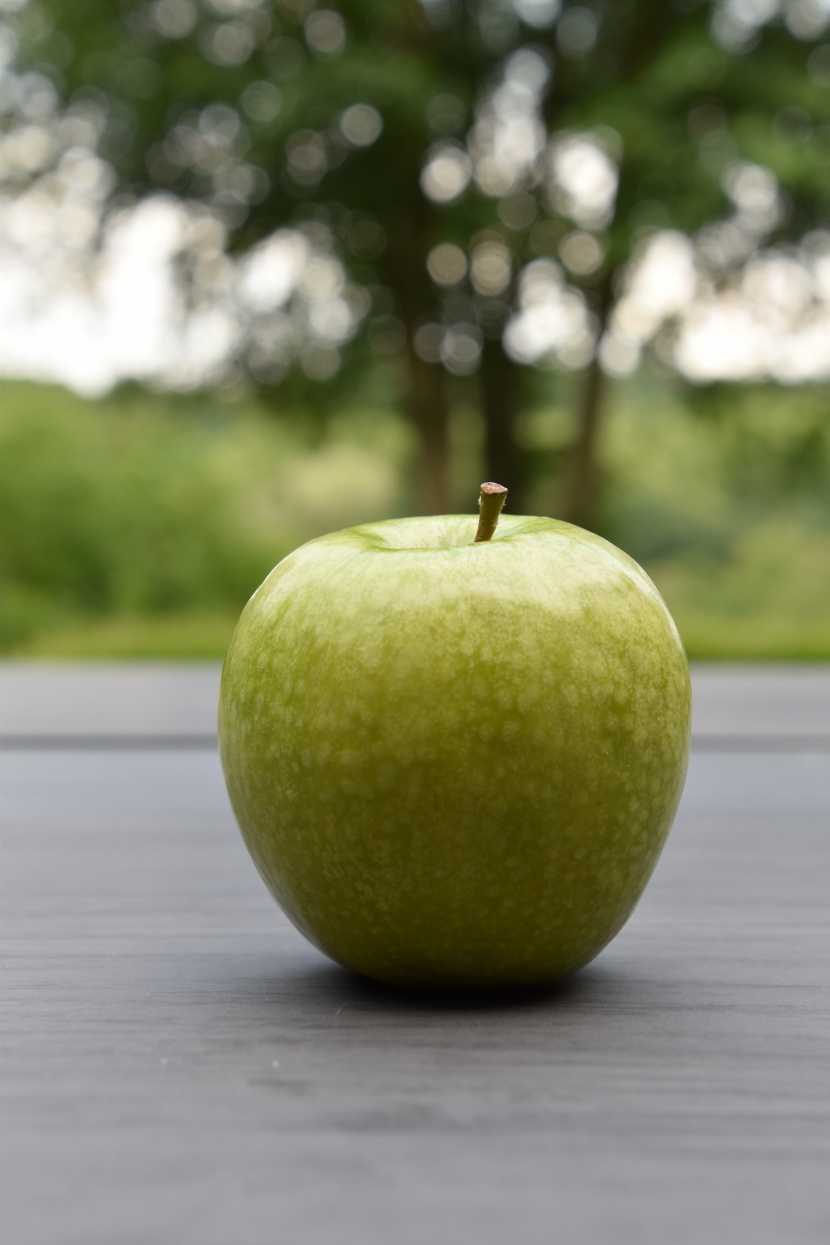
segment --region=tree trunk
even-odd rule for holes
[[[395,173],[401,184],[414,189],[408,212],[392,235],[385,263],[387,285],[396,292],[396,311],[402,320],[407,341],[402,354],[402,402],[418,438],[412,493],[420,514],[444,514],[451,510],[449,492],[449,404],[447,394],[447,375],[441,364],[424,361],[415,350],[416,333],[429,317],[433,306],[434,294],[428,274],[427,261],[433,233],[432,204],[419,192],[420,150],[400,149],[398,167]]]
[[[599,325],[597,336],[597,348],[590,364],[585,370],[578,408],[578,427],[575,440],[571,450],[566,478],[563,517],[569,522],[590,529],[594,521],[600,492],[600,474],[598,460],[598,451],[606,377],[599,362],[599,347],[607,322],[612,300],[610,280],[600,292]]]
[[[421,360],[410,343],[406,351],[407,386],[406,406],[419,440],[414,491],[420,514],[444,514],[450,510],[449,487],[449,411],[446,390],[446,376],[440,365],[427,363]]]
[[[521,368],[505,353],[500,340],[487,338],[484,343],[480,372],[481,409],[484,422],[484,472],[487,480],[502,484],[508,488],[508,508],[513,513],[523,513],[525,486],[525,476],[523,456],[516,437],[517,423],[521,408]]]
[[[598,437],[601,420],[604,376],[596,355],[585,372],[579,406],[577,435],[571,451],[566,488],[563,518],[581,527],[591,528],[599,495],[599,472],[597,459]]]

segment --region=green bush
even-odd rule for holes
[[[0,638],[1,651],[50,656],[221,656],[243,603],[275,562],[296,545],[326,531],[407,511],[403,487],[413,448],[411,431],[400,417],[380,411],[342,411],[323,425],[309,413],[267,413],[253,404],[225,405],[212,396],[152,396],[130,388],[93,403],[45,386],[8,382],[0,388]],[[724,388],[691,397],[640,378],[615,390],[602,445],[605,485],[601,530],[644,565],[664,594],[693,657],[830,658],[830,425],[827,396],[818,389]],[[560,464],[574,425],[564,406],[530,412],[521,431],[529,449],[551,460],[534,487],[532,504],[538,513],[556,514]],[[454,425],[454,479],[460,499],[474,493],[481,434],[467,410],[458,410]]]
[[[232,619],[271,567],[296,545],[334,528],[399,512],[401,467],[410,445],[403,421],[385,415],[340,414],[324,436],[311,419],[278,419],[251,403],[227,405],[211,395],[159,397],[128,387],[99,402],[89,402],[54,387],[6,382],[0,394],[0,650],[60,654],[65,636],[66,652],[85,652],[97,642],[102,653],[184,651],[188,627],[199,633],[199,652],[218,645]],[[155,635],[140,620],[155,620]],[[212,620],[205,629],[196,623],[199,617]]]
[[[7,649],[34,634],[80,618],[114,614],[160,614],[199,607],[240,606],[274,559],[265,539],[255,540],[234,511],[235,491],[218,466],[214,452],[218,431],[191,418],[166,419],[155,414],[147,403],[96,407],[65,394],[34,387],[5,386],[0,442],[0,642]]]

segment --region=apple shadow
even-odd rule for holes
[[[537,1007],[575,999],[586,988],[578,973],[561,981],[542,986],[484,989],[434,985],[402,986],[386,984],[335,966],[327,972],[332,976],[337,975],[339,991],[354,1003],[378,1007],[400,1009],[416,1006],[420,1009],[443,1011],[479,1011]]]
[[[307,1004],[361,1012],[403,1015],[485,1013],[550,1010],[563,1011],[596,1010],[615,1007],[635,984],[631,976],[621,971],[619,965],[591,964],[565,979],[543,986],[490,989],[468,989],[440,986],[402,986],[385,984],[363,976],[330,961],[303,956],[257,964],[257,970],[243,974],[244,985],[239,981],[232,993],[239,995],[241,990],[256,997],[258,1005],[269,999],[276,1007],[290,1000],[295,1007],[302,1000]]]

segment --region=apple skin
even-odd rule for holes
[[[371,523],[311,541],[279,563],[245,607],[224,664],[219,707],[220,753],[231,802],[249,852],[271,893],[294,924],[324,953],[357,972],[387,983],[481,988],[538,985],[569,975],[594,958],[628,920],[656,864],[682,793],[689,753],[691,698],[688,664],[677,630],[655,586],[633,560],[600,537],[552,519],[504,516],[490,542],[473,544],[476,519],[465,515]]]

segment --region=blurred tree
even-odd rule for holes
[[[243,361],[257,385],[278,383],[291,350],[309,377],[332,380],[345,360],[384,355],[400,368],[400,393],[419,435],[421,502],[428,511],[448,508],[448,377],[477,385],[485,432],[486,474],[510,484],[513,509],[521,509],[526,466],[516,436],[526,364],[552,359],[580,374],[581,396],[563,506],[567,518],[590,525],[597,496],[597,444],[606,371],[643,342],[618,318],[632,261],[659,231],[675,230],[696,238],[696,261],[713,282],[724,281],[763,245],[800,237],[830,215],[827,184],[830,48],[820,42],[830,16],[825,0],[632,0],[620,6],[581,0],[240,0],[5,0],[15,15],[22,82],[51,84],[61,103],[65,138],[29,160],[25,173],[49,177],[69,147],[94,146],[114,175],[103,193],[110,212],[161,190],[209,210],[200,219],[203,234],[222,222],[221,249],[266,260],[300,245],[310,336],[299,342],[278,273],[271,286],[243,258],[240,281],[251,295]],[[20,90],[18,126],[45,125]],[[195,287],[210,283],[210,263],[182,270]]]

